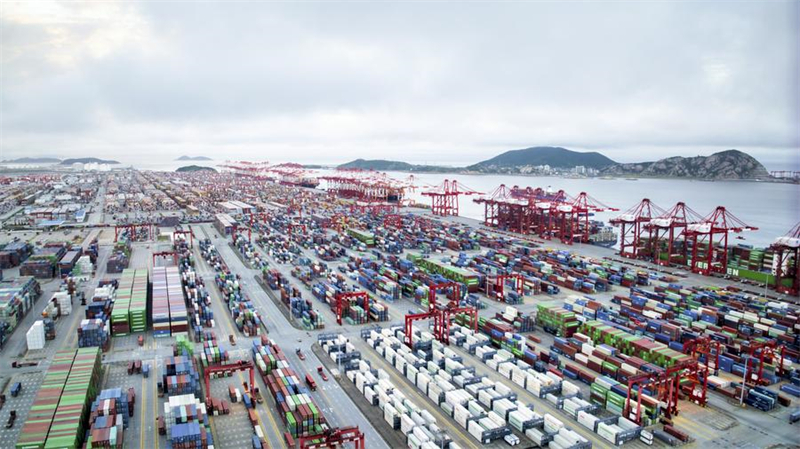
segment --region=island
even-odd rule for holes
[[[179,161],[211,161],[214,159],[204,156],[190,156],[184,155],[174,160]]]
[[[45,157],[23,157],[15,159],[7,160],[3,160],[2,163],[25,164],[53,164],[60,163],[61,159],[57,158]]]
[[[204,171],[217,172],[217,170],[211,167],[194,165],[191,165],[187,166],[183,166],[176,169],[176,172],[182,173],[183,172],[193,172]]]
[[[355,159],[336,168],[368,170],[443,173],[526,175],[557,175],[644,178],[665,178],[711,180],[774,180],[763,165],[753,157],[741,151],[733,149],[718,152],[707,156],[685,157],[670,157],[652,162],[626,163],[617,162],[598,152],[582,152],[570,150],[560,147],[540,146],[508,151],[494,157],[466,167],[447,167],[411,164],[403,161]]]
[[[120,162],[113,160],[106,160],[93,157],[86,157],[82,158],[77,158],[65,159],[61,161],[60,165],[72,165],[77,163],[84,164],[91,164],[93,163],[98,164],[108,164],[106,165],[120,164]]]

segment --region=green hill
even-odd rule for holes
[[[548,165],[552,168],[572,168],[576,166],[599,169],[617,164],[612,160],[598,152],[578,152],[559,147],[532,147],[524,149],[508,151],[492,158],[467,167],[468,170],[488,173],[505,172],[524,172],[535,166]]]
[[[211,167],[204,166],[190,165],[188,166],[183,166],[176,169],[176,172],[188,172],[207,171],[216,172],[217,170]]]

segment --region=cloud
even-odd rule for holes
[[[3,5],[0,19],[3,40],[2,121],[2,158],[54,152],[67,156],[102,151],[122,159],[137,157],[172,157],[193,152],[226,153],[230,158],[336,162],[357,157],[395,158],[419,162],[462,164],[476,161],[509,149],[551,144],[600,151],[621,162],[708,153],[729,148],[750,149],[777,167],[791,164],[800,148],[798,81],[798,7],[796,2],[595,4],[589,3],[424,3],[276,3],[92,3],[28,2]]]

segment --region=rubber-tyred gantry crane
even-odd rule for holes
[[[653,203],[648,198],[644,198],[643,200],[622,214],[610,220],[611,225],[620,228],[620,255],[624,257],[635,258],[643,256],[647,256],[651,248],[650,242],[652,238],[652,233],[646,225],[654,218],[664,214],[665,211]]]
[[[178,265],[179,256],[178,256],[177,252],[173,251],[163,251],[161,252],[156,252],[152,253],[152,266],[157,268],[157,262],[159,258],[169,259],[171,258],[175,267]]]
[[[234,224],[231,229],[231,234],[232,240],[235,244],[239,228],[238,224]],[[251,241],[252,233],[251,229],[248,227],[247,229],[246,227],[248,243],[249,242]],[[244,235],[244,231],[240,234]]]
[[[190,243],[189,247],[191,248],[193,245],[193,240],[194,234],[190,227],[189,230],[177,230],[173,231],[173,236],[181,235],[185,237],[187,234],[189,237]]]
[[[459,216],[459,208],[458,199],[459,195],[470,195],[479,194],[479,192],[459,184],[457,180],[452,180],[445,179],[442,183],[430,190],[421,193],[424,196],[429,196],[432,201],[432,205],[431,210],[433,215],[444,216]]]
[[[774,253],[776,261],[775,276],[775,288],[777,292],[796,296],[800,295],[800,222],[792,228],[787,235],[776,239],[770,248]],[[792,281],[790,285],[784,285],[784,280],[788,278]]]
[[[299,437],[299,445],[300,449],[325,449],[340,448],[347,443],[354,443],[354,449],[365,449],[365,438],[363,433],[357,427],[347,427],[328,429],[324,433],[320,434]]]
[[[514,281],[513,289],[520,295],[523,295],[524,278],[520,273],[516,273],[498,275],[491,277],[487,277],[485,291],[488,297],[494,297],[494,299],[502,301],[505,292],[506,282],[510,280]]]
[[[766,341],[749,340],[746,345],[742,345],[742,349],[747,351],[750,358],[758,358],[758,366],[754,372],[747,373],[745,382],[750,385],[763,385],[768,384],[763,380],[764,367],[765,361],[772,362],[775,358],[779,356],[778,365],[775,373],[781,378],[784,373],[784,354],[785,346],[781,345],[779,347],[774,340]],[[746,362],[745,369],[749,366]]]
[[[711,273],[726,273],[728,257],[728,238],[730,233],[739,233],[749,230],[757,230],[758,228],[749,226],[729,212],[723,206],[719,206],[699,223],[688,225],[685,232],[688,241],[692,241],[692,259],[691,268],[693,272],[707,275]]]
[[[207,402],[210,398],[210,379],[212,374],[223,374],[227,377],[234,372],[248,370],[249,372],[249,386],[253,389],[257,388],[255,382],[255,375],[254,364],[247,360],[239,360],[232,363],[226,364],[211,364],[203,368],[206,397]]]
[[[444,344],[449,345],[450,327],[452,318],[453,318],[459,314],[464,314],[470,317],[470,328],[475,332],[477,332],[478,319],[478,312],[476,306],[458,306],[456,302],[451,302],[444,308],[439,310],[440,314],[440,322],[437,340]]]
[[[136,241],[139,237],[144,236],[149,241],[153,240],[155,226],[151,223],[142,223],[140,224],[125,224],[115,225],[115,241],[118,241],[120,236],[126,231],[128,232],[129,240],[132,241]]]
[[[698,361],[701,356],[705,356],[705,363],[709,368],[713,370],[714,375],[717,375],[719,370],[719,362],[721,351],[721,343],[704,335],[684,342],[683,352],[691,356]],[[712,358],[714,363],[712,368]]]
[[[651,219],[645,226],[650,231],[653,262],[659,265],[669,266],[674,263],[685,264],[688,256],[688,246],[684,234],[687,226],[696,224],[704,220],[701,216],[682,202],[678,202],[674,207],[657,217]]]
[[[370,298],[368,293],[363,291],[356,292],[346,292],[335,294],[335,303],[334,305],[337,323],[342,326],[342,313],[344,309],[345,302],[347,302],[349,307],[349,302],[352,300],[358,300],[358,298],[362,298],[365,304],[364,308],[366,312],[366,319],[369,323],[369,304]]]
[[[693,388],[689,393],[689,399],[704,407],[707,401],[707,389],[708,367],[700,364],[695,359],[674,365],[656,373],[642,373],[628,378],[628,391],[632,392],[636,391],[636,399],[632,399],[632,393],[626,397],[623,416],[638,424],[642,424],[642,396],[641,392],[647,387],[656,390],[656,399],[667,405],[663,408],[664,414],[668,419],[678,414],[678,403],[682,380],[687,379],[698,385],[700,390]]]
[[[450,327],[452,319],[459,314],[464,314],[470,317],[471,322],[470,327],[477,332],[478,318],[478,312],[476,306],[459,306],[460,294],[460,284],[453,282],[447,282],[429,286],[429,292],[428,311],[423,313],[409,314],[405,315],[405,331],[406,343],[409,347],[413,347],[413,321],[434,319],[434,328],[433,333],[435,339],[445,344],[449,345],[449,341]],[[437,303],[436,297],[438,290],[450,289],[451,299],[444,305]]]

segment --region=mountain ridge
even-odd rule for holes
[[[175,161],[211,161],[214,159],[204,156],[193,156],[183,155],[175,159]]]
[[[115,164],[120,164],[120,162],[113,160],[105,160],[94,157],[84,157],[82,158],[75,158],[65,159],[60,162],[60,165],[71,165],[77,163],[87,164],[89,163],[106,164],[110,165]]]
[[[761,163],[747,153],[733,149],[720,151],[707,156],[684,157],[680,156],[669,157],[653,161],[633,163],[618,163],[598,152],[578,152],[559,147],[549,147],[542,146],[507,151],[489,159],[464,167],[447,167],[413,164],[401,161],[377,159],[372,160],[358,159],[339,165],[338,168],[355,168],[368,170],[449,173],[510,174],[524,175],[542,173],[541,166],[549,166],[551,170],[569,171],[578,166],[596,170],[600,176],[618,176],[715,180],[733,180],[770,179],[769,173]]]

